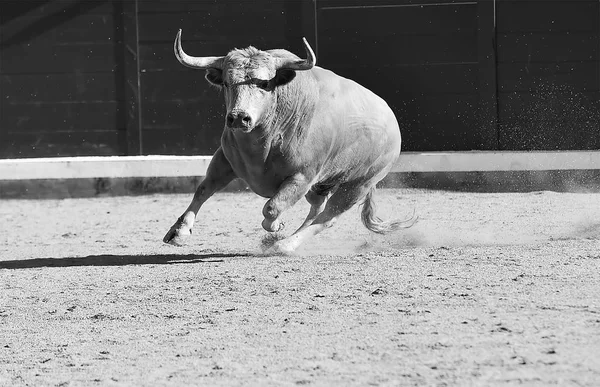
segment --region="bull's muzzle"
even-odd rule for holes
[[[237,110],[233,110],[227,114],[226,119],[226,124],[228,128],[236,129],[240,129],[245,132],[249,131],[253,128],[254,124],[252,117],[248,113],[244,111]]]

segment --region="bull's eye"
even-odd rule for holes
[[[260,89],[264,90],[268,90],[269,88],[269,83],[271,83],[267,80],[258,80],[256,83],[256,84]]]

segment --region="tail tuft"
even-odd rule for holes
[[[361,214],[361,219],[364,225],[369,231],[380,234],[384,234],[395,231],[401,228],[408,228],[414,225],[419,218],[413,215],[408,219],[400,220],[384,221],[375,214],[375,204],[373,200],[373,195],[375,191],[375,186],[367,194],[363,203]]]

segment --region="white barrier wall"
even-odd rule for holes
[[[86,157],[11,159],[0,160],[0,180],[64,179],[87,178],[157,177],[205,176],[212,156],[113,156],[111,157]],[[437,172],[514,171],[573,170],[581,170],[600,169],[600,151],[543,151],[521,152],[433,152],[429,153],[403,152],[391,172]]]

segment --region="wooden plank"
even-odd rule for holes
[[[0,4],[0,41],[2,46],[22,45],[39,38],[44,40],[46,36],[53,37],[63,29],[70,30],[70,23],[74,20],[79,23],[79,27],[87,27],[80,30],[79,35],[84,37],[88,34],[98,32],[98,24],[91,24],[89,19],[87,24],[79,19],[83,15],[99,15],[101,19],[92,19],[97,22],[104,17],[109,24],[113,9],[113,1],[85,1],[69,0],[41,2],[37,1],[11,1],[3,0]]]
[[[482,142],[480,150],[492,150],[498,148],[498,117],[497,94],[498,90],[497,81],[496,34],[495,25],[495,2],[485,1],[479,1],[477,5],[477,17],[478,29],[477,38],[478,64],[478,85],[479,101],[477,111],[479,114],[475,119],[476,125],[479,129]]]
[[[573,32],[568,34],[560,33],[534,33],[510,33],[498,34],[498,63],[512,62],[529,63],[540,62],[545,63],[552,62],[597,61],[599,56],[598,53],[598,41],[599,37],[596,32]]]
[[[187,71],[171,73],[172,72],[147,72],[141,73],[141,78],[142,94],[147,102],[163,102],[172,101],[198,104],[215,99],[220,101],[224,100],[223,93],[215,87],[211,86],[205,78],[205,71],[201,70],[188,69]],[[169,82],[163,81],[168,76]]]
[[[407,95],[397,94],[392,90],[383,90],[379,95],[387,101],[397,115],[406,123],[413,125],[435,123],[443,123],[452,120],[467,121],[474,118],[474,115],[478,114],[477,108],[479,97],[476,93],[470,94],[439,94]]]
[[[379,85],[375,88],[384,88],[399,89],[400,94],[411,93],[415,94],[474,93],[478,86],[478,66],[474,64],[453,64],[431,65],[432,64],[399,66],[392,63],[388,65],[382,64],[357,66],[351,62],[344,64],[336,64],[332,71],[348,77],[361,84],[370,86]]]
[[[148,102],[144,103],[143,110],[143,127],[147,129],[163,129],[187,127],[191,129],[201,130],[217,126],[220,131],[223,127],[225,112],[224,102],[220,99],[215,99],[200,103],[185,101],[178,101]]]
[[[116,64],[114,43],[99,43],[97,44],[29,47],[25,44],[3,48],[0,57],[0,66],[3,74],[26,74],[73,73],[112,72]]]
[[[231,6],[240,9],[240,13],[245,13],[257,10],[268,10],[279,6],[282,2],[263,1],[259,3],[243,2],[236,0],[202,1],[191,1],[187,0],[179,1],[149,0],[144,0],[139,4],[140,14],[167,14],[171,13],[180,14],[195,12],[209,12],[216,18],[231,17]],[[475,4],[477,1],[453,0],[369,0],[368,2],[364,0],[346,0],[342,2],[339,0],[318,0],[318,5],[320,8],[339,7],[351,7],[355,6],[364,7],[390,6],[395,7],[410,7],[433,6],[448,5],[455,6],[459,4]],[[295,0],[295,2],[312,3],[313,1]]]
[[[82,132],[26,133],[3,133],[3,142],[0,142],[0,158],[39,157],[74,156],[82,156],[125,155],[125,150],[122,146],[125,142],[125,131],[116,131],[118,130],[96,132],[84,130],[87,128],[81,128]]]
[[[138,1],[138,0],[132,1],[126,1],[122,3],[122,25],[124,88],[125,106],[125,114],[127,138],[127,155],[139,155],[143,153],[142,120],[142,100],[139,45]]]
[[[117,102],[87,102],[49,103],[8,104],[3,101],[0,106],[2,113],[0,120],[0,126],[3,132],[12,133],[40,132],[69,131],[120,129],[125,128],[124,115],[121,109],[121,104]]]
[[[477,34],[469,32],[463,32],[439,36],[429,35],[417,35],[385,36],[371,40],[350,37],[341,32],[334,36],[322,36],[319,31],[319,42],[320,64],[330,68],[337,64],[353,63],[357,66],[370,65],[374,67],[378,64],[384,65],[389,63],[409,65],[461,63],[477,63]]]
[[[473,5],[477,1],[453,0],[367,0],[369,1],[361,0],[318,0],[318,4],[319,8],[354,8],[363,9],[376,7],[385,8],[408,8],[413,7],[418,8],[429,7],[452,6],[468,3]]]
[[[181,155],[213,155],[220,145],[220,134],[222,130],[222,120],[218,131],[216,127],[209,130],[198,129],[190,130],[187,128],[162,130],[164,129],[144,129],[144,148],[146,154]]]
[[[72,15],[72,18],[63,20],[62,23],[58,23],[46,26],[46,30],[33,32],[26,34],[20,34],[16,31],[14,36],[8,33],[0,35],[0,47],[15,45],[30,44],[34,46],[97,43],[111,43],[114,38],[115,21],[113,16],[110,12],[109,14],[82,14]],[[30,23],[36,21],[32,20],[23,20],[23,29],[30,27]]]
[[[556,88],[561,87],[575,92],[582,91],[599,91],[599,86],[598,63],[594,61],[588,61],[584,62],[537,63],[498,63],[498,72],[499,90],[503,92],[523,91],[534,92],[543,90],[553,86]]]
[[[204,11],[175,14],[149,14],[143,13],[139,15],[140,42],[172,42],[178,30],[183,28],[183,36],[184,42],[199,40],[204,41],[212,41],[225,40],[239,47],[245,47],[257,41],[262,37],[271,35],[285,37],[285,18],[281,17],[284,7],[284,2],[270,2],[268,7],[264,1],[265,8],[257,7],[251,2],[239,2],[235,12],[231,12],[231,9],[220,3],[214,5],[209,12]]]
[[[500,34],[511,32],[558,32],[562,33],[569,32],[597,32],[600,20],[598,16],[600,9],[599,1],[593,0],[554,0],[550,1],[528,0],[503,0],[497,2],[497,29]]]
[[[347,1],[343,1],[343,7],[339,1],[337,6],[330,8],[318,2],[319,12],[319,33],[322,37],[335,35],[342,31],[350,37],[358,37],[365,40],[378,39],[384,36],[411,35],[432,35],[439,36],[448,33],[462,32],[475,34],[477,30],[477,7],[475,2],[466,4],[462,3],[449,6],[410,7],[399,6],[391,8],[381,8],[374,6],[361,8],[345,7]],[[365,23],[366,20],[377,20],[377,23]],[[367,6],[372,3],[362,2]]]
[[[250,2],[235,0],[218,0],[206,1],[172,0],[168,1],[160,0],[144,0],[139,3],[140,15],[149,14],[161,14],[165,15],[172,14],[182,14],[209,13],[214,19],[221,19],[231,17],[233,8],[240,15],[248,15],[259,14],[263,11],[268,12],[273,9],[281,9],[283,1],[260,1]]]
[[[28,19],[44,18],[52,15],[66,13],[81,14],[83,10],[86,14],[111,14],[113,7],[112,1],[104,0],[85,0],[85,4],[81,4],[81,0],[70,0],[52,1],[34,0],[30,1],[14,0],[2,0],[3,12],[0,20],[6,23],[12,22],[19,18]]]
[[[476,122],[472,119],[464,120],[457,118],[451,119],[446,122],[432,122],[420,125],[415,123],[411,125],[405,124],[403,118],[399,116],[400,128],[402,135],[402,149],[406,151],[445,151],[448,149],[459,151],[470,151],[482,149],[485,144],[486,138],[475,126]]]
[[[30,102],[52,102],[56,103],[69,102],[117,101],[116,85],[118,80],[114,73],[82,73],[77,71],[63,74],[20,74],[16,73],[0,75],[0,90],[2,90],[2,102],[12,104]]]

